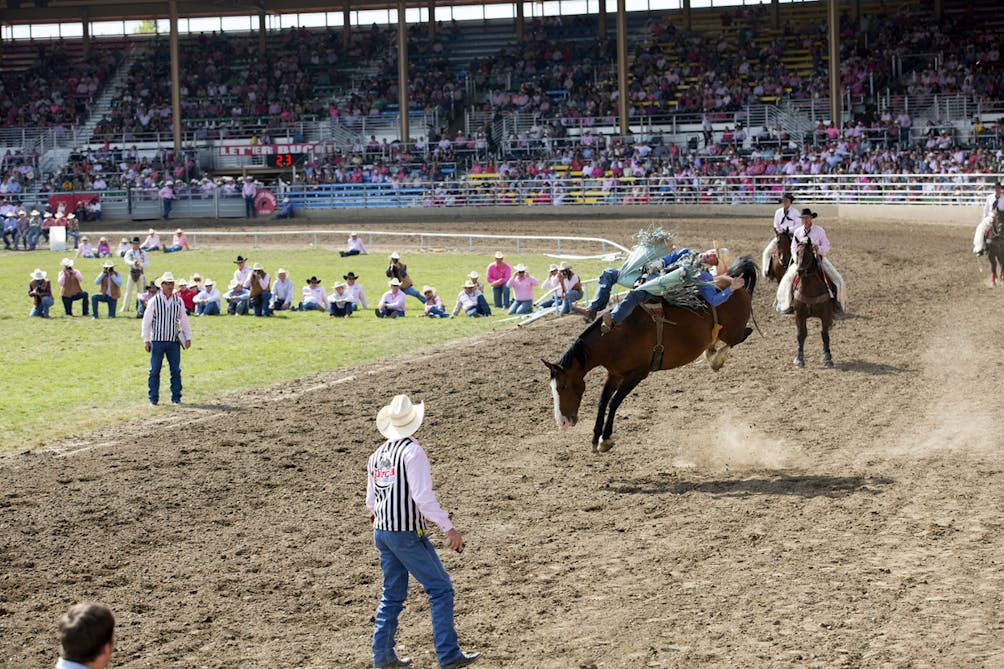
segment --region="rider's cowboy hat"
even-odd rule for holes
[[[410,436],[418,430],[424,418],[424,402],[414,405],[407,396],[402,394],[394,397],[390,404],[380,409],[376,418],[376,425],[379,432],[388,439],[402,439]]]
[[[819,215],[808,208],[803,208],[800,215],[802,217],[810,217],[814,219]]]
[[[784,193],[781,198],[782,202],[783,200],[787,200],[790,202],[794,202],[795,199],[792,193]]]

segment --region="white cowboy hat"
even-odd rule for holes
[[[431,292],[434,296],[436,293],[436,291],[434,287],[428,285],[424,285],[422,290],[422,294],[429,293]]]
[[[563,261],[559,264],[558,269],[561,270],[567,270],[571,269],[570,263]]]
[[[152,228],[148,230],[148,234],[155,234],[156,231]]]
[[[103,263],[102,267],[105,268],[112,268],[114,267],[114,263],[112,260],[108,259]]]
[[[392,278],[389,282],[390,287],[391,286],[398,286],[402,285],[400,280],[396,278]]]
[[[400,256],[397,251],[393,252],[392,253],[390,256],[391,259],[400,259]]]
[[[418,430],[424,418],[424,402],[414,405],[408,396],[402,394],[394,397],[390,404],[381,408],[377,415],[376,420],[377,429],[383,436],[389,439],[402,439],[410,436]]]
[[[203,277],[198,272],[192,274],[192,278],[191,276],[192,281],[201,280]]]
[[[347,284],[346,283],[342,281],[337,281],[333,286],[333,290],[337,290],[339,288],[346,288]]]
[[[76,214],[70,213],[65,217],[69,220],[72,220],[76,218],[75,215]]]
[[[521,263],[520,263],[515,266],[514,271],[519,272],[526,272],[527,269],[525,265]]]
[[[502,259],[504,258],[504,254],[500,251],[496,251],[494,255],[495,260],[496,259]]]
[[[165,273],[154,282],[159,287],[163,283],[168,283],[175,284],[175,279],[172,272],[163,272]]]
[[[252,264],[252,271],[256,271],[264,269],[260,263],[256,262]]]
[[[239,282],[235,279],[232,279],[228,284],[228,288],[232,290],[233,289],[238,286]]]
[[[180,228],[179,228],[175,230],[175,234],[183,234],[183,230]]]
[[[36,268],[30,275],[31,278],[35,280],[42,280],[46,278],[47,274],[48,273],[38,268]]]
[[[180,286],[188,286],[188,283],[186,279],[182,278],[177,281],[177,285]]]
[[[555,271],[559,270],[559,266],[556,264],[551,263],[549,267],[549,272],[551,271]]]
[[[215,284],[214,280],[210,279],[212,278],[208,278],[203,281],[203,282],[205,286],[214,286]]]
[[[472,280],[468,279],[463,285],[464,288],[474,288],[477,286],[476,285]]]
[[[472,271],[467,275],[470,279],[474,280],[478,279],[479,275],[477,271]]]
[[[74,264],[73,260],[69,258],[63,258],[61,261],[61,265],[64,267],[68,268],[72,268]]]
[[[286,274],[288,273],[286,269],[284,268],[278,268],[276,272],[277,275],[282,274]]]

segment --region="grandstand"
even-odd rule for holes
[[[156,35],[6,41],[2,54],[2,191],[27,202],[42,202],[58,192],[103,199],[107,216],[156,216],[156,189],[169,179],[178,182],[179,211],[208,216],[240,215],[240,203],[225,197],[224,178],[252,174],[267,186],[289,194],[300,207],[638,203],[666,201],[667,182],[735,180],[896,170],[989,173],[1000,171],[1004,80],[1000,51],[1004,26],[990,3],[947,9],[939,23],[926,5],[907,1],[896,3],[861,2],[859,20],[845,12],[840,18],[841,119],[829,118],[826,4],[819,2],[785,4],[778,24],[764,5],[627,14],[627,135],[620,134],[615,34],[599,35],[594,16],[534,18],[524,26],[522,41],[514,41],[512,20],[454,21],[433,33],[415,22],[407,30],[409,100],[399,101],[396,25],[353,29],[303,26],[264,32],[193,33],[179,36],[180,146],[168,151],[174,140],[169,39]],[[402,112],[408,117],[412,137],[400,138]],[[694,193],[728,189],[695,184]],[[760,194],[771,198],[778,184]]]

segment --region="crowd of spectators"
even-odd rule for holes
[[[101,47],[100,42],[92,46],[90,55],[86,58],[72,56],[65,47],[63,41],[39,45],[31,64],[25,70],[5,66],[0,73],[0,116],[3,127],[43,128],[57,126],[73,126],[86,116],[88,102],[93,99],[114,71],[120,61],[121,50]]]

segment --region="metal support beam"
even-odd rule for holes
[[[525,21],[524,18],[524,8],[522,0],[518,0],[515,4],[515,33],[517,42],[522,42],[524,38]]]
[[[180,96],[179,53],[178,18],[177,0],[169,0],[169,31],[171,86],[171,98],[172,104],[174,149],[176,157],[180,154],[182,146]]]
[[[605,39],[608,31],[607,18],[606,0],[598,0],[598,35],[600,39]]]
[[[771,0],[770,17],[771,15],[771,26],[774,30],[778,30],[780,27],[780,4],[779,0]]]
[[[436,5],[435,0],[429,0],[428,7],[428,34],[430,43],[436,41],[436,30],[435,9]]]
[[[682,0],[684,20],[684,29],[689,32],[692,28],[691,0]]]
[[[618,82],[618,112],[620,135],[627,135],[629,127],[628,122],[627,67],[627,45],[625,0],[617,0],[617,14],[616,18],[617,34],[617,60]]]
[[[349,47],[351,38],[351,4],[350,0],[344,0],[343,13],[343,31],[342,33],[343,47],[346,51]]]
[[[259,15],[258,46],[259,56],[264,57],[266,53],[266,35],[267,31],[266,24],[266,15],[264,11],[260,11]]]
[[[85,59],[89,57],[91,48],[90,29],[90,22],[88,18],[88,11],[86,7],[82,9],[82,46],[83,56]]]
[[[840,63],[839,52],[840,42],[838,9],[839,11],[839,0],[828,0],[829,66],[830,114],[832,123],[838,128],[842,125],[840,78]]]
[[[403,145],[410,144],[409,117],[409,90],[407,37],[406,4],[405,0],[398,0],[397,6],[398,10],[398,33],[397,38],[398,60],[398,76],[399,80],[398,91],[398,97],[400,120],[400,139]]]

